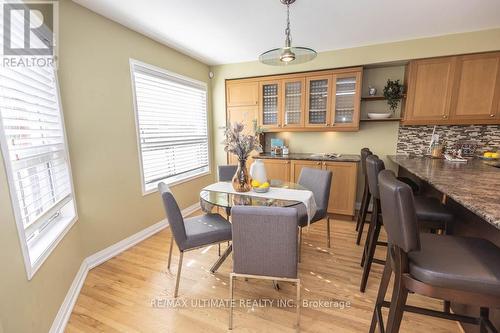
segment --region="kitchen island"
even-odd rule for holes
[[[479,159],[472,159],[467,162],[449,162],[442,159],[433,159],[425,157],[398,156],[388,156],[390,160],[399,165],[399,175],[411,178],[419,184],[423,193],[443,199],[446,205],[453,213],[455,218],[452,228],[453,235],[482,238],[487,239],[500,247],[500,169]],[[452,309],[457,313],[478,316],[479,309],[459,304],[452,304]],[[500,327],[500,309],[490,309],[490,319],[498,330]],[[465,332],[479,332],[478,326],[463,324]],[[491,262],[490,265],[500,265],[500,262]]]

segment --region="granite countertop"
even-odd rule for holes
[[[425,157],[414,157],[395,155],[389,156],[389,159],[407,170],[411,173],[430,184],[434,187],[500,230],[500,168],[496,168],[479,159],[474,159],[470,160],[466,163],[454,162],[450,162],[440,159],[433,159]]]
[[[271,153],[262,153],[256,156],[252,156],[257,159],[261,158],[262,159],[269,159],[292,160],[301,160],[320,161],[343,162],[360,162],[360,156],[352,154],[343,154],[337,158],[330,158],[326,156],[319,156],[319,154],[309,153],[291,153],[287,155],[271,155]]]

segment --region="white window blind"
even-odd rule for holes
[[[3,157],[9,177],[11,195],[18,225],[24,234],[21,240],[25,242],[32,266],[47,249],[36,244],[45,234],[62,228],[51,228],[55,225],[72,220],[76,215],[73,199],[71,179],[61,112],[55,71],[50,68],[36,67],[24,68],[20,67],[14,68],[0,67],[0,131]],[[50,239],[56,239],[58,235],[51,234]],[[43,241],[48,246],[52,242]]]
[[[158,183],[162,181],[171,184],[209,172],[209,149],[207,119],[207,91],[206,84],[176,75],[135,61],[131,61],[132,80],[134,89],[138,138],[142,169],[143,185],[143,191],[148,192],[156,189]]]

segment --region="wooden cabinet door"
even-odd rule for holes
[[[268,159],[263,159],[264,165],[265,165],[266,173],[268,180],[281,180],[286,182],[290,181],[290,160]]]
[[[227,107],[244,106],[254,106],[258,105],[258,82],[254,82],[228,81],[226,84],[226,97]]]
[[[498,109],[498,100],[500,96],[500,53],[491,53],[487,54],[467,55],[458,57],[457,70],[451,115],[452,120],[471,122],[470,120],[480,122],[486,120],[499,120]]]
[[[295,160],[291,160],[291,166],[290,181],[296,183],[298,183],[298,178],[299,180],[300,173],[303,167],[315,168],[320,169],[322,168],[322,163],[319,161],[296,160]]]
[[[283,128],[303,128],[305,119],[304,113],[305,107],[305,78],[296,78],[292,79],[282,79],[282,113],[281,117]]]
[[[259,113],[258,117],[260,126],[267,129],[275,129],[281,127],[281,115],[282,111],[281,106],[281,80],[274,80],[272,81],[263,81],[259,82]]]
[[[254,106],[227,107],[227,125],[231,124],[235,122],[240,122],[244,124],[245,128],[243,133],[254,134],[254,121],[256,121],[258,116],[258,106],[254,105]],[[228,164],[237,164],[238,161],[236,156],[232,154],[228,154]],[[247,165],[250,165],[251,161],[247,161]]]
[[[331,103],[331,95],[332,75],[323,75],[319,76],[306,77],[306,98],[305,121],[305,127],[327,127],[330,121]]]
[[[362,70],[350,73],[334,74],[332,81],[332,104],[330,125],[336,128],[348,130],[349,129],[355,130],[359,129],[361,94],[361,90]]]
[[[404,120],[405,124],[437,124],[447,122],[450,115],[451,101],[456,64],[456,57],[446,57],[444,58],[428,59],[411,61],[409,67],[408,92]]]
[[[349,162],[323,162],[323,168],[332,172],[333,176],[329,199],[328,212],[337,214],[350,215],[354,217],[357,186],[357,163]]]

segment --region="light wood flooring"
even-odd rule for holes
[[[170,230],[166,229],[90,271],[87,277],[67,326],[66,332],[226,332],[228,327],[228,308],[201,306],[212,300],[227,299],[229,295],[229,274],[232,267],[231,258],[227,259],[216,274],[211,274],[208,269],[218,258],[217,245],[185,253],[177,308],[169,307],[165,302],[173,294],[178,258],[178,250],[174,248],[171,271],[166,271],[166,264],[171,237]],[[350,302],[350,307],[340,308],[301,308],[301,332],[368,332],[382,268],[374,264],[365,294],[359,292],[361,269],[359,263],[363,247],[355,245],[354,223],[348,221],[332,220],[332,249],[326,248],[326,224],[322,221],[314,224],[304,235],[302,262],[299,267],[302,284],[302,298],[307,301],[322,300],[334,300]],[[294,332],[295,309],[290,307],[260,307],[255,304],[239,305],[240,299],[260,300],[295,299],[295,288],[292,284],[280,283],[281,291],[274,290],[269,280],[236,280],[235,293],[237,300],[234,319],[234,332]],[[456,322],[405,313],[400,332],[430,332],[434,333],[461,332]],[[441,310],[442,302],[410,294],[408,303]],[[379,250],[376,257],[385,258],[383,250]],[[183,307],[182,299],[188,303]]]

